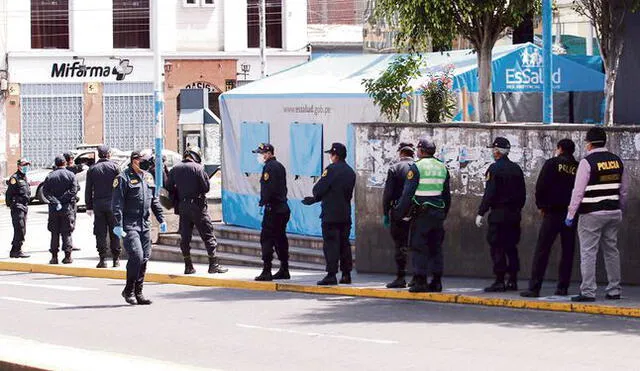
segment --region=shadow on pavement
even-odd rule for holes
[[[49,308],[49,310],[57,311],[72,310],[83,310],[87,309],[91,310],[96,309],[111,309],[125,307],[134,307],[134,306],[127,304],[120,304],[116,305],[98,305],[76,306],[61,307],[53,308]]]

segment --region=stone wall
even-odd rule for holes
[[[452,207],[446,223],[445,256],[445,275],[487,277],[492,276],[492,268],[486,236],[486,226],[479,230],[473,222],[484,190],[484,174],[493,161],[490,149],[486,148],[495,136],[506,136],[513,146],[510,158],[521,166],[525,174],[527,189],[527,202],[523,213],[521,242],[519,246],[522,268],[521,277],[528,279],[541,216],[535,206],[534,190],[538,173],[545,160],[553,156],[557,141],[563,138],[572,138],[576,143],[576,158],[581,158],[584,151],[584,136],[590,125],[490,125],[458,123],[454,124],[356,124],[356,169],[357,175],[356,196],[356,253],[358,270],[364,272],[395,272],[393,243],[381,222],[383,188],[388,166],[396,156],[396,150],[400,140],[416,143],[421,136],[431,136],[438,145],[438,157],[444,160],[450,170],[452,193]],[[630,193],[619,238],[624,282],[640,284],[640,233],[636,227],[640,221],[640,194],[636,191],[640,186],[640,127],[616,127],[607,130],[609,137],[607,147],[623,159],[630,179]],[[557,277],[557,248],[552,256],[547,273],[549,280]],[[578,252],[574,269],[574,279],[579,280]],[[599,271],[604,267],[600,262]]]

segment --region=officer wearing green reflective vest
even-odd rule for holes
[[[412,263],[415,284],[408,290],[412,292],[442,292],[443,257],[442,246],[445,234],[444,229],[444,221],[449,211],[451,202],[449,173],[445,165],[434,157],[436,146],[432,139],[424,138],[419,140],[417,147],[419,159],[410,167],[405,184],[402,196],[393,211],[395,219],[412,216],[409,246],[412,252]],[[430,273],[432,277],[431,282],[427,283],[427,278]]]

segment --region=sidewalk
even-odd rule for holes
[[[454,278],[444,277],[445,290],[441,293],[428,293],[412,294],[406,290],[392,290],[384,288],[384,284],[392,279],[391,275],[371,274],[353,274],[354,285],[343,285],[332,287],[319,287],[315,283],[324,276],[324,272],[296,270],[291,272],[293,278],[287,281],[261,282],[254,281],[253,277],[259,274],[260,269],[244,267],[230,267],[228,274],[207,275],[207,266],[200,264],[196,265],[197,274],[193,275],[183,275],[183,263],[151,261],[148,267],[147,281],[159,283],[267,291],[275,291],[404,300],[413,300],[527,309],[622,316],[640,318],[640,287],[625,287],[622,301],[604,301],[604,293],[599,291],[597,303],[573,304],[568,297],[547,296],[535,299],[523,299],[516,292],[491,294],[484,293],[481,288],[491,283],[489,279]],[[31,251],[31,259],[9,259],[4,253],[0,261],[0,270],[14,271],[124,280],[126,261],[121,261],[121,268],[98,269],[94,268],[97,262],[95,251],[89,247],[73,253],[74,261],[72,265],[48,265],[50,254],[46,251]],[[543,295],[549,295],[553,293],[555,285],[551,282],[544,285]],[[526,282],[522,280],[519,284],[521,289],[526,288]],[[575,284],[569,291],[574,294],[578,292]]]

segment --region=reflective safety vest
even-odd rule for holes
[[[584,157],[590,166],[590,178],[585,191],[584,197],[578,210],[579,214],[585,214],[600,211],[620,209],[620,191],[624,169],[622,161],[618,156],[609,152],[596,152]]]
[[[434,158],[423,158],[415,162],[419,172],[419,183],[413,199],[416,204],[421,205],[427,205],[439,208],[444,208],[445,206],[442,196],[444,189],[444,185],[448,174],[446,166],[440,161]]]

